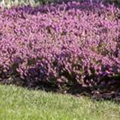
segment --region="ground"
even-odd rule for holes
[[[111,101],[95,101],[86,97],[77,97],[70,95],[65,95],[53,93],[48,93],[43,91],[37,90],[39,91],[31,90],[26,90],[28,89],[12,86],[6,86],[0,85],[0,120],[48,120],[119,120],[120,118],[120,108],[119,104]]]

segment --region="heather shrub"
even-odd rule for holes
[[[34,8],[29,6],[19,7],[13,7],[7,10],[2,11],[0,15],[0,80],[6,83],[12,83],[16,84],[30,86],[28,87],[38,86],[42,83],[49,83],[55,86],[63,87],[70,86],[77,84],[84,86],[86,85],[91,86],[97,85],[101,81],[109,80],[113,81],[120,78],[120,9],[115,7],[114,5],[106,5],[98,3],[93,3],[93,6],[87,2],[76,2],[74,1],[66,3],[46,5]]]

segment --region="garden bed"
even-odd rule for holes
[[[24,86],[31,88],[38,88],[44,84],[57,88],[61,91],[73,92],[77,85],[77,89],[82,88],[90,88],[89,92],[96,91],[100,91],[108,86],[107,92],[108,91],[116,94],[116,90],[119,91],[120,69],[120,9],[113,5],[97,3],[90,4],[89,2],[74,2],[70,2],[59,4],[51,4],[38,7],[25,6],[19,7],[12,7],[9,9],[4,9],[0,14],[0,77],[1,83],[8,84],[14,84]]]

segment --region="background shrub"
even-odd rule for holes
[[[42,4],[46,4],[54,2],[54,3],[59,2],[64,2],[62,1],[66,2],[75,1],[75,0],[0,0],[1,5],[5,7],[9,7],[19,5],[29,5],[36,6]],[[80,2],[80,1],[84,2],[86,1],[89,2],[87,1],[92,2],[90,1],[95,2],[106,2],[120,4],[120,0],[76,0],[76,1]]]

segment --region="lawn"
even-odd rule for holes
[[[66,95],[51,93],[47,93],[43,91],[38,90],[40,91],[28,90],[23,88],[12,86],[6,86],[0,85],[0,120],[119,120],[120,118],[120,107],[118,104],[111,101],[94,101],[86,97],[77,97],[79,98],[70,95]]]

